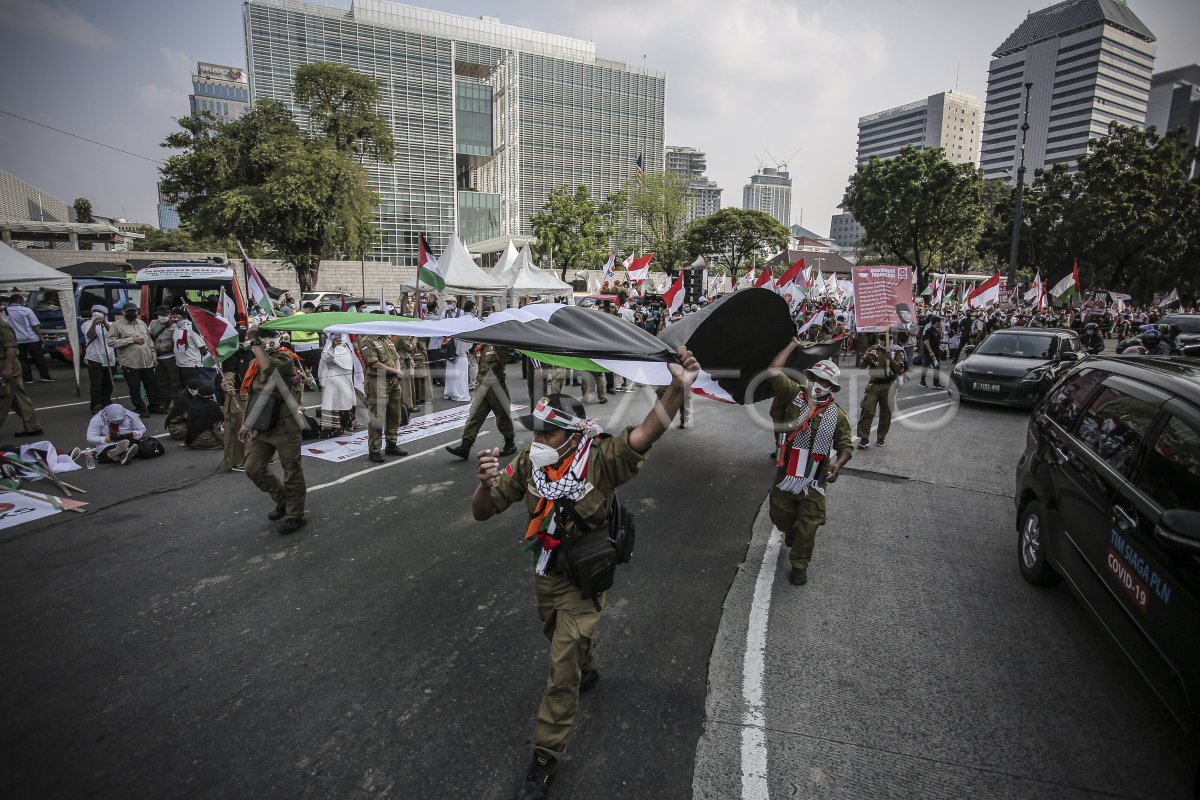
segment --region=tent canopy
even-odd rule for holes
[[[490,276],[506,284],[511,286],[516,273],[516,268],[520,257],[511,237],[501,257],[497,263],[490,271]]]
[[[476,294],[492,296],[503,295],[507,292],[507,285],[484,272],[472,259],[466,248],[456,236],[452,236],[446,249],[438,259],[445,285],[443,295],[472,295]],[[419,280],[414,283],[401,284],[401,291],[435,292],[435,288]]]
[[[517,266],[509,291],[510,296],[517,297],[551,294],[556,295],[570,295],[573,290],[572,285],[561,280],[551,273],[521,259]]]
[[[72,349],[76,386],[79,386],[81,352],[72,278],[63,272],[41,264],[7,244],[0,243],[0,288],[7,289],[11,287],[26,292],[36,289],[42,289],[57,292],[68,340]]]

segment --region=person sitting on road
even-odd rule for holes
[[[214,386],[210,383],[200,383],[189,401],[186,416],[183,444],[191,449],[204,450],[223,449],[223,410],[214,397]]]
[[[200,378],[192,378],[188,379],[186,387],[179,392],[168,411],[165,423],[168,432],[173,440],[184,442],[187,432],[187,419],[193,399],[197,396],[201,383]]]
[[[86,440],[95,448],[98,463],[128,464],[139,452],[138,443],[145,433],[146,429],[139,416],[117,403],[112,403],[94,415],[89,424]]]

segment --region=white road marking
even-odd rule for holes
[[[79,401],[81,402],[70,403],[45,407],[35,407],[35,411],[39,413],[46,411],[59,409],[83,405],[88,405],[90,401]],[[118,398],[114,398],[115,401]]]
[[[947,402],[925,406],[902,414],[893,415],[892,420],[893,422],[904,419],[931,411],[947,407],[952,404],[949,400]],[[876,417],[871,426],[871,431],[877,431],[879,422],[878,417]]]
[[[743,698],[744,704],[741,747],[741,797],[745,800],[769,800],[768,769],[768,755],[765,726],[765,655],[772,590],[782,533],[776,528],[772,528],[763,556],[756,582],[748,623],[743,669]]]
[[[428,449],[382,464],[370,467],[354,472],[332,481],[312,487],[308,487],[307,491],[311,492],[343,484],[355,479],[374,472],[392,467],[431,454],[444,448],[446,444],[440,444]],[[482,437],[490,432],[484,430],[478,435]]]

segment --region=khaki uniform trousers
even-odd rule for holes
[[[20,418],[22,423],[21,432],[40,430],[41,426],[37,418],[34,406],[23,387],[19,373],[9,382],[0,390],[0,424],[7,419],[9,411],[15,411]]]
[[[857,436],[861,439],[869,439],[871,425],[877,409],[879,414],[879,421],[877,433],[877,440],[884,440],[889,432],[899,381],[893,381],[889,383],[868,383],[865,388],[858,419],[857,428]]]
[[[407,422],[407,410],[404,406],[404,387],[402,379],[396,386],[390,386],[386,380],[372,379],[365,383],[366,404],[368,411],[368,434],[369,452],[373,454],[381,452],[385,444],[394,443],[397,429]]]
[[[245,465],[246,474],[261,491],[269,494],[277,507],[284,509],[288,517],[302,517],[305,511],[306,485],[301,460],[301,447],[302,439],[299,426],[287,408],[282,408],[280,421],[268,431],[260,431],[246,448]],[[269,468],[269,462],[274,455],[278,457],[285,479],[281,482]]]
[[[817,529],[826,522],[826,497],[815,492],[807,494],[793,494],[774,487],[769,494],[769,515],[773,525],[784,534],[785,544],[790,548],[789,560],[792,567],[807,569],[814,549]]]
[[[550,381],[550,393],[560,393],[568,377],[568,370],[561,367],[553,367],[550,372],[549,383]]]
[[[597,669],[592,649],[601,616],[592,598],[584,598],[564,575],[550,572],[545,576],[535,576],[534,583],[539,616],[543,622],[543,630],[550,644],[546,686],[538,709],[533,738],[533,749],[561,760],[565,751],[566,741],[577,712],[579,689],[582,674]],[[603,608],[605,595],[598,596],[599,606]]]
[[[505,384],[497,379],[491,377],[490,372],[474,392],[472,403],[462,438],[473,443],[489,414],[495,414],[497,428],[506,442],[515,439],[515,431],[510,411],[509,396]]]
[[[414,408],[425,404],[427,395],[428,373],[428,361],[425,348],[418,346],[413,352],[412,356],[413,362],[413,375],[412,404]]]

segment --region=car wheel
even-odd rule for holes
[[[1041,504],[1036,500],[1031,500],[1024,506],[1018,529],[1018,564],[1022,575],[1029,583],[1040,586],[1054,586],[1062,579],[1052,568],[1047,559],[1048,529],[1046,513]]]

